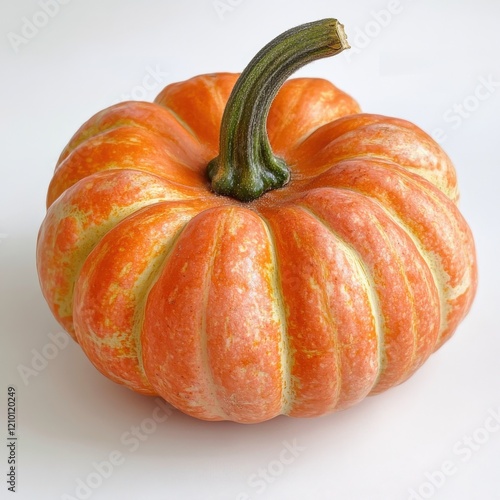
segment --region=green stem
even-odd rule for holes
[[[220,132],[220,154],[208,164],[207,171],[214,192],[246,202],[256,199],[269,190],[283,187],[290,180],[290,172],[284,160],[275,156],[271,148],[267,134],[266,125],[270,106],[279,89],[290,75],[303,66],[315,60],[334,55],[349,47],[342,25],[336,19],[326,19],[309,23],[290,29],[273,40],[256,55],[242,73],[237,81],[228,101],[223,115]]]

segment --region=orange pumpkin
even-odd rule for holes
[[[95,366],[109,378],[143,394],[159,395],[178,409],[200,419],[257,423],[282,414],[298,417],[313,417],[344,408],[406,380],[451,335],[469,310],[476,290],[477,274],[473,237],[456,204],[458,197],[455,170],[445,152],[419,127],[400,119],[361,113],[356,101],[325,80],[306,78],[287,80],[291,73],[309,61],[337,53],[348,47],[340,23],[329,19],[299,26],[277,37],[258,54],[241,75],[224,73],[204,75],[167,86],[153,102],[123,102],[97,113],[77,131],[60,157],[48,193],[48,212],[38,235],[37,262],[42,291],[55,317],[78,343]]]

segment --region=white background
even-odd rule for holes
[[[71,498],[114,499],[278,499],[407,500],[413,490],[422,498],[500,500],[500,434],[491,414],[500,412],[499,228],[500,140],[500,2],[496,0],[376,0],[372,1],[304,0],[199,0],[193,1],[71,0],[64,5],[24,43],[14,43],[27,21],[44,22],[40,2],[33,0],[2,0],[0,17],[1,103],[0,249],[1,407],[0,497],[35,500]],[[456,166],[462,194],[461,207],[475,234],[480,268],[480,286],[474,307],[453,338],[404,384],[344,412],[313,420],[281,417],[259,425],[200,422],[176,412],[152,430],[155,400],[132,393],[101,376],[72,341],[46,363],[32,360],[36,353],[52,353],[49,334],[61,332],[41,296],[35,269],[35,240],[44,212],[45,193],[58,155],[77,128],[95,112],[131,95],[151,101],[164,85],[206,72],[239,71],[264,44],[291,26],[326,17],[336,17],[343,23],[353,48],[349,54],[317,62],[300,71],[301,76],[324,76],[356,97],[365,111],[403,117],[439,137]],[[16,496],[7,491],[6,405],[8,385],[16,386],[18,409],[18,471]],[[120,456],[120,464],[98,476],[93,464],[108,460],[110,456]],[[157,88],[141,91],[142,80],[152,68],[157,70]],[[136,426],[152,431],[134,444],[129,438]],[[19,372],[25,367],[37,371],[23,380]],[[286,443],[296,447],[296,456],[283,451]],[[78,484],[89,481],[92,489],[77,491]],[[477,89],[489,79],[490,90]],[[436,473],[444,464],[450,474]]]

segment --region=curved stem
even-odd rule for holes
[[[266,125],[270,106],[279,89],[290,75],[303,66],[315,60],[334,55],[349,47],[342,25],[336,19],[326,19],[309,23],[290,29],[273,40],[255,56],[239,77],[226,105],[221,123],[219,156],[213,159],[207,166],[207,172],[214,191],[219,194],[233,197],[241,201],[250,201],[259,197],[267,191],[284,186],[289,181],[290,173],[284,160],[275,156],[271,148],[267,134]]]

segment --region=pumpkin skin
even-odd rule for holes
[[[449,339],[471,307],[478,281],[473,235],[457,207],[458,191],[454,166],[440,146],[414,124],[401,119],[362,113],[356,101],[324,79],[307,78],[286,79],[292,70],[285,68],[278,79],[274,64],[289,61],[293,70],[311,60],[335,54],[349,46],[337,20],[325,20],[303,25],[278,37],[259,53],[242,75],[219,72],[168,85],[153,102],[120,102],[94,115],[78,130],[60,156],[47,194],[47,211],[37,242],[37,265],[42,291],[57,321],[77,341],[96,368],[112,380],[145,395],[159,395],[181,411],[200,419],[257,423],[281,414],[309,418],[340,410],[407,380],[437,348]],[[233,161],[224,148],[229,143],[235,162],[246,159],[239,151],[264,158],[263,185],[247,183],[250,170],[231,170]],[[262,128],[249,148],[224,133],[232,122],[237,138],[252,138],[241,125],[251,115],[253,105]],[[251,106],[234,121],[227,109],[242,109],[241,94]],[[262,67],[277,92],[258,79]],[[246,80],[260,83],[247,93]]]

